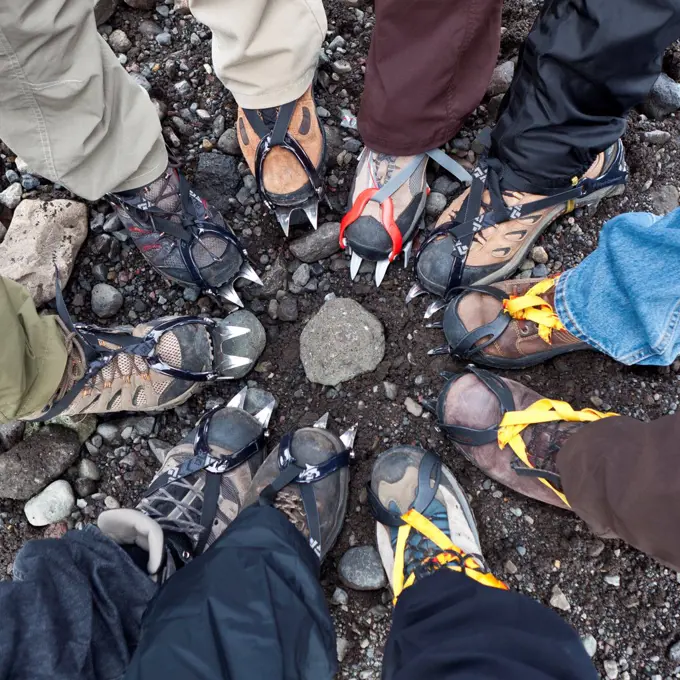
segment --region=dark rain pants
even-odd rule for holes
[[[491,156],[500,159],[508,185],[520,190],[552,189],[570,185],[572,177],[582,175],[598,153],[616,141],[624,132],[626,113],[645,99],[661,69],[661,58],[666,47],[680,36],[680,0],[547,0],[523,48],[511,88],[504,99],[492,139]],[[480,103],[496,63],[500,36],[501,0],[376,0],[376,23],[370,50],[358,127],[367,146],[375,151],[399,155],[416,154],[444,144],[458,132],[468,114]]]
[[[208,552],[171,577],[158,592],[143,571],[137,567],[127,553],[91,527],[81,532],[69,532],[64,538],[29,542],[16,557],[14,583],[0,583],[0,606],[4,615],[0,633],[0,677],[15,680],[192,680],[331,680],[337,670],[335,632],[319,582],[319,562],[298,531],[274,508],[246,509]],[[554,612],[526,596],[482,586],[460,574],[442,571],[415,584],[402,595],[396,608],[383,663],[383,680],[595,680],[597,676],[576,633]]]

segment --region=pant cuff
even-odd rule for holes
[[[362,123],[359,116],[358,127],[360,135],[366,147],[375,152],[389,155],[402,156],[418,155],[442,146],[454,137],[462,127],[463,121],[459,121],[443,130],[436,131],[427,137],[418,139],[407,138],[397,141],[373,133],[370,126]]]
[[[231,93],[239,106],[246,109],[260,109],[277,107],[296,100],[302,96],[312,84],[316,70],[316,64],[314,64],[298,79],[274,90],[269,90],[255,95],[237,92],[231,89]]]
[[[118,186],[111,190],[113,193],[138,189],[156,180],[166,170],[168,163],[168,157],[167,150],[164,139],[160,136],[134,175],[128,178]]]

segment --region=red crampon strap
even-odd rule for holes
[[[382,224],[392,241],[392,250],[388,258],[391,263],[402,251],[403,239],[402,235],[394,219],[394,205],[390,196],[384,202],[380,203],[381,210]],[[352,206],[342,219],[340,226],[339,245],[343,250],[348,246],[344,235],[347,228],[361,216],[367,204],[379,190],[378,188],[370,188],[361,192]]]

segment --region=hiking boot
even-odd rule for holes
[[[250,169],[256,179],[258,190],[266,206],[274,212],[286,236],[288,237],[292,214],[297,210],[302,210],[315,230],[318,222],[318,204],[324,193],[323,187],[326,147],[325,132],[316,111],[316,106],[311,87],[297,100],[275,108],[256,110],[238,108],[237,135],[241,150]]]
[[[231,229],[227,227],[222,216],[192,189],[183,175],[173,164],[169,164],[165,171],[158,179],[139,189],[112,194],[108,196],[128,234],[152,267],[167,278],[184,286],[198,288],[205,293],[216,296],[241,307],[242,303],[234,288],[235,279],[244,278],[262,286],[261,281],[249,262],[246,250],[242,247]]]
[[[326,428],[327,414],[315,426],[303,428],[284,436],[279,444],[269,455],[255,477],[252,485],[246,496],[245,506],[257,503],[271,505],[284,513],[297,529],[302,532],[319,559],[323,560],[335,543],[340,532],[345,518],[349,487],[349,474],[348,465],[353,455],[353,446],[356,430],[356,426],[339,437]]]
[[[398,446],[380,454],[374,465],[368,490],[371,509],[377,521],[377,541],[379,553],[396,601],[402,591],[416,581],[442,568],[463,573],[484,585],[504,589],[508,588],[492,575],[483,557],[475,519],[466,495],[451,472],[436,455],[413,446]]]
[[[587,207],[593,211],[602,199],[623,193],[627,175],[622,142],[618,142],[600,154],[580,180],[574,179],[574,186],[548,196],[516,191],[500,191],[500,179],[492,168],[481,165],[474,172],[472,186],[454,201],[441,216],[435,229],[421,246],[416,261],[416,273],[419,281],[409,293],[408,300],[426,291],[445,298],[454,287],[488,284],[508,278],[525,260],[533,245],[549,225],[559,217],[579,207]]]
[[[429,158],[433,158],[458,177],[465,179],[470,177],[464,169],[442,152],[437,150],[413,156],[396,156],[378,153],[365,147],[360,156],[351,195],[348,211],[341,221],[340,238],[341,247],[351,249],[350,276],[354,280],[364,259],[376,262],[375,277],[376,286],[380,286],[389,265],[400,253],[404,253],[404,269],[408,264],[414,238],[418,230],[424,226],[423,216],[429,191],[426,180],[426,169]]]
[[[448,344],[430,351],[430,355],[449,353],[464,360],[487,366],[508,369],[527,368],[562,354],[592,348],[567,331],[554,310],[554,298],[557,279],[526,279],[505,281],[489,286],[474,286],[457,288],[452,291],[455,296],[448,305],[442,321],[428,324],[430,328],[442,328]]]
[[[543,502],[562,508],[570,507],[562,488],[557,462],[559,450],[569,438],[587,423],[617,415],[613,413],[602,413],[588,408],[577,412],[566,402],[547,399],[520,383],[496,376],[486,370],[469,367],[465,373],[457,375],[447,374],[450,378],[441,393],[435,408],[439,426],[452,441],[455,449],[494,480],[517,492]]]
[[[251,413],[247,410],[248,388],[244,388],[225,407],[212,409],[201,418],[194,429],[176,446],[168,452],[162,465],[136,509],[121,509],[105,511],[99,516],[98,525],[101,531],[119,544],[136,544],[148,552],[147,571],[152,575],[158,575],[163,581],[193,558],[203,553],[221,536],[243,507],[246,493],[266,453],[266,435],[268,424],[276,403],[272,394],[264,393],[259,401],[262,408]]]
[[[240,378],[248,373],[264,349],[265,335],[263,327],[251,311],[239,310],[222,319],[191,317],[165,317],[135,327],[131,332],[123,329],[106,329],[82,323],[74,324],[66,311],[59,288],[56,303],[60,315],[54,318],[64,334],[67,362],[62,380],[53,398],[43,411],[29,416],[27,420],[47,421],[59,415],[99,414],[126,411],[156,412],[176,407],[186,401],[198,388],[201,383]]]

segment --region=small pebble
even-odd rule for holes
[[[422,405],[417,402],[410,397],[407,397],[404,404],[408,412],[416,417],[420,417],[423,413],[423,409]]]
[[[104,505],[109,509],[116,509],[121,507],[119,501],[113,497],[111,496],[106,496],[104,499]]]
[[[162,46],[169,46],[172,41],[172,37],[170,33],[164,32],[155,36],[155,39],[158,44]]]

